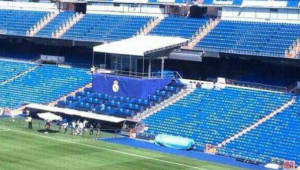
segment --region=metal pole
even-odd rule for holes
[[[105,61],[104,65],[105,63],[105,68],[103,69],[106,69],[107,68],[106,61],[107,63],[106,58],[106,52],[105,54],[105,59],[104,63]]]
[[[95,52],[93,50],[92,61],[92,65],[94,68],[94,62]]]
[[[148,71],[148,78],[151,78],[151,58],[149,58]]]
[[[138,71],[138,61],[137,57],[134,57],[135,67],[135,75],[137,75]]]
[[[132,58],[133,57],[129,56],[129,75],[131,75],[132,69]]]
[[[142,75],[144,78],[144,57],[143,55],[142,64]]]
[[[120,57],[120,65],[121,63],[120,67],[120,71],[124,72],[123,71],[123,58],[125,57]]]
[[[162,57],[161,60],[161,78],[165,77],[164,76],[163,74],[164,72],[164,57]]]

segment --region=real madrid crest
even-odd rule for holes
[[[117,80],[114,80],[113,83],[112,88],[113,92],[117,93],[119,90],[119,84]]]

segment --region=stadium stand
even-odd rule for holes
[[[23,63],[17,62],[13,62],[1,61],[0,59],[0,66],[1,70],[0,79],[0,83],[6,80],[19,74],[32,67],[33,67],[33,64]]]
[[[66,21],[70,19],[70,18],[74,13],[75,12],[63,11],[65,12],[61,12],[52,20],[43,28],[34,36],[41,37],[47,37],[51,38],[53,33],[61,27],[61,25],[65,23]]]
[[[146,109],[168,98],[179,91],[183,87],[181,83],[171,83],[160,90],[156,90],[155,94],[149,95],[148,99],[142,99],[118,96],[110,96],[106,94],[101,94],[96,92],[91,88],[85,88],[83,92],[76,92],[75,96],[71,96],[67,97],[65,101],[59,101],[57,104],[58,107],[65,107],[85,111],[90,111],[102,114],[112,115],[122,117],[130,117],[135,115],[139,112],[141,112]]]
[[[145,135],[169,134],[191,138],[196,141],[196,145],[200,148],[207,144],[211,144],[215,145],[265,116],[291,98],[290,95],[282,93],[243,89],[239,88],[227,87],[220,90],[197,88],[191,93],[182,99],[173,104],[150,116],[144,120],[145,123],[149,128]]]
[[[109,117],[105,119],[96,119],[102,123],[112,118],[122,119],[138,126],[121,129],[128,134],[151,140],[161,134],[184,137],[195,141],[197,151],[206,151],[205,146],[212,146],[215,150],[211,153],[266,164],[275,159],[294,160],[300,169],[300,100],[298,83],[300,76],[299,62],[300,56],[300,19],[299,0],[278,1],[261,0],[263,5],[259,7],[245,4],[251,1],[235,0],[198,0],[192,3],[202,3],[198,6],[176,5],[176,3],[189,3],[189,0],[151,0],[134,4],[126,2],[114,2],[108,3],[87,3],[83,9],[66,1],[63,9],[76,11],[60,11],[60,5],[54,3],[46,9],[41,9],[28,7],[24,10],[0,9],[0,33],[13,36],[0,36],[0,108],[22,110],[24,103],[39,103],[65,110],[90,112],[95,117]],[[128,91],[125,96],[114,96],[118,91],[112,89],[120,87],[109,84],[108,89],[115,91],[112,95],[97,93],[95,87],[104,87],[104,81],[108,82],[107,74],[125,71],[125,76],[133,76],[131,71],[137,72],[142,69],[142,76],[136,76],[142,79],[148,66],[149,78],[156,73],[162,78],[169,74],[170,81],[151,94],[147,88],[140,88],[146,98],[136,97],[137,87],[135,83],[133,88],[123,88]],[[110,54],[95,50],[95,45],[130,38],[136,35],[153,35],[166,36],[174,41],[179,37],[185,38],[185,42],[175,47],[155,49],[148,53],[144,52],[143,58],[122,53],[122,48],[132,52],[134,49],[117,46],[113,48],[116,52]],[[75,66],[39,65],[27,61],[45,62],[39,59],[42,54],[65,57],[64,64]],[[210,89],[195,86],[198,80],[209,80],[208,84],[214,84],[220,78],[229,86]],[[91,71],[105,73],[105,79],[100,81],[99,86],[94,82],[87,68],[91,68]],[[182,73],[177,77],[190,78],[182,81],[188,84],[176,82],[169,83],[177,71]],[[134,45],[141,43],[143,48],[146,41],[138,40]],[[25,9],[21,4],[19,8],[12,6],[8,8]],[[49,40],[35,37],[54,38]],[[160,68],[165,72],[156,72]],[[153,5],[146,2],[159,4]],[[13,61],[16,59],[25,61]],[[147,43],[152,45],[157,43]]]
[[[300,147],[300,142],[298,139],[300,131],[300,119],[299,115],[300,105],[300,100],[297,96],[296,102],[291,106],[283,111],[279,113],[274,117],[268,120],[258,127],[233,141],[229,143],[224,147],[219,149],[219,154],[236,157],[237,158],[246,159],[256,161],[263,163],[271,162],[271,159],[283,159],[287,160],[294,161],[298,164],[300,163],[300,157],[299,153]]]
[[[69,29],[62,37],[62,39],[69,39],[89,41],[111,41],[129,38],[136,34],[152,19],[152,17],[144,16],[117,15],[93,14],[87,14]]]
[[[35,66],[36,68],[30,72],[26,73],[26,74],[0,86],[0,95],[1,93],[0,107],[4,107],[15,108],[21,105],[25,102],[42,103],[48,103],[86,84],[91,81],[91,77],[85,69],[65,68],[49,65],[44,65],[40,66]],[[22,64],[15,65],[20,72],[25,67],[27,67]],[[6,64],[11,65],[10,61],[5,63]],[[2,70],[0,73],[2,74]]]
[[[255,22],[237,21],[221,20],[217,26],[205,37],[194,47],[196,48],[206,50],[229,53],[243,54],[256,55],[266,56],[281,57],[285,57],[285,51],[296,41],[299,36],[300,25],[298,24],[275,23]]]
[[[188,44],[188,45],[184,47],[182,48],[189,49],[193,49],[198,42],[206,36],[209,32],[215,28],[218,24],[220,20],[221,19],[218,18],[214,19],[210,19],[206,25],[201,27],[198,34],[196,34]]]
[[[200,28],[205,26],[208,22],[210,20],[202,18],[201,19],[195,18],[172,17],[171,16],[165,18],[149,33],[154,35],[171,36],[179,36],[185,38],[190,39],[196,34],[197,34]]]
[[[36,11],[15,10],[10,10],[2,9],[0,11],[0,34],[16,35],[21,36],[25,36],[27,31],[34,25],[44,17],[48,14],[48,12]]]

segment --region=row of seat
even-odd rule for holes
[[[235,21],[221,20],[217,26],[195,46],[195,48],[209,51],[213,51],[229,53],[245,54],[254,55],[270,56],[277,57],[285,57],[285,51],[299,38],[300,34],[300,24],[274,23],[255,22]]]
[[[63,101],[59,101],[57,104],[58,107],[65,107],[83,111],[89,111],[101,114],[111,115],[121,117],[130,117],[138,113],[143,111],[148,108],[168,98],[175,93],[179,92],[179,90],[183,87],[182,84],[176,84],[171,84],[163,88],[165,89],[156,90],[155,94],[149,94],[149,97],[145,99],[134,98],[118,96],[111,96],[106,94],[102,94],[95,91],[91,88],[87,88],[82,92],[78,92],[73,96],[68,97]]]
[[[35,35],[38,37],[46,37],[51,38],[53,33],[56,31],[67,21],[74,15],[74,12],[64,11],[66,12],[61,12],[52,20]]]
[[[27,70],[34,66],[31,64],[25,63],[13,62],[9,62],[0,60],[0,83],[5,81]]]
[[[153,19],[153,17],[147,16],[116,15],[104,14],[86,14],[62,36],[63,39],[79,40],[88,41],[113,41],[127,38],[131,37],[136,34],[149,22]],[[26,32],[40,21],[47,15],[51,12],[37,11],[13,10],[8,10],[0,9],[0,34],[4,34],[26,36]],[[74,12],[65,11],[60,13],[44,27],[34,36],[41,37],[47,37],[51,38],[53,33],[57,30],[73,16]]]
[[[85,69],[69,68],[64,68],[56,66],[50,65],[43,65],[38,67],[34,70],[5,84],[0,85],[0,107],[4,107],[15,108],[27,102],[31,103],[48,103],[59,98],[60,97],[67,94],[72,91],[86,84],[91,81],[91,77]],[[18,66],[20,70],[24,68],[23,64],[19,62]],[[0,69],[0,75],[6,74],[4,70]],[[11,63],[7,62],[9,64]]]
[[[80,40],[91,41],[113,41],[132,37],[134,35],[149,22],[153,19],[152,17],[144,16],[117,15],[91,14],[87,14],[68,30],[62,37],[64,39]]]
[[[184,38],[191,39],[197,32],[198,34],[199,29],[207,24],[208,20],[209,19],[201,18],[194,18],[174,17],[165,17],[150,33],[150,34],[166,36],[178,36]]]
[[[150,22],[150,21],[155,18],[148,16],[113,15],[105,14],[87,14],[71,27],[62,37],[63,39],[67,39],[89,41],[113,41],[128,38],[133,36]],[[49,12],[28,11],[14,10],[0,10],[0,30],[5,34],[21,35],[25,36],[27,31],[48,14]],[[189,39],[197,33],[199,29],[207,23],[208,19],[198,19],[178,17],[165,17],[151,32],[151,34],[167,36],[178,36]],[[67,22],[74,13],[65,11],[66,12],[61,12],[35,35],[39,37],[51,37],[54,32],[65,23]],[[23,16],[27,16],[24,21]]]
[[[299,138],[300,134],[300,100],[298,96],[296,101],[293,105],[279,113],[274,117],[260,125],[256,128],[226,145],[218,151],[221,155],[232,156],[238,158],[251,160],[263,163],[267,163],[274,159],[295,161],[299,166],[300,160],[300,142]]]
[[[221,20],[217,26],[208,33],[200,42],[196,44],[195,48],[208,51],[212,51],[230,53],[279,57],[284,57],[285,53],[300,35],[300,24],[272,23],[261,22],[235,21]],[[114,15],[106,14],[86,14],[65,33],[61,38],[69,40],[92,41],[96,41],[100,42],[107,41],[114,41],[129,38],[136,34],[150,22],[155,18],[148,16]],[[0,9],[0,34],[17,35],[25,36],[27,31],[31,28],[49,13],[44,11],[7,10],[6,10]],[[154,35],[171,36],[177,36],[190,39],[198,33],[199,29],[208,23],[208,19],[204,18],[195,18],[173,17],[170,16],[163,19],[155,28],[151,30],[150,34]],[[35,35],[39,37],[51,37],[54,32],[71,18],[74,12],[60,12],[60,13]]]
[[[30,28],[40,21],[45,16],[50,13],[48,12],[42,11],[38,11],[18,10],[11,10],[1,9],[0,12],[0,34],[15,35],[22,36],[26,36],[26,31],[30,30]]]
[[[198,88],[187,96],[173,104],[146,118],[144,121],[149,128],[146,132],[146,134],[155,136],[159,134],[166,134],[177,135],[194,139],[196,141],[196,145],[201,148],[206,144],[211,144],[215,145],[219,143],[265,116],[280,106],[291,98],[291,96],[287,94],[254,90],[227,87],[227,88],[219,90]]]

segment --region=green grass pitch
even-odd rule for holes
[[[99,169],[108,170],[154,170],[158,169],[165,170],[191,169],[200,170],[223,170],[227,169],[234,170],[239,168],[223,165],[211,162],[207,162],[156,152],[103,142],[96,141],[94,137],[87,136],[73,136],[69,134],[57,133],[46,134],[38,132],[39,126],[36,122],[34,125],[34,130],[29,130],[25,128],[26,126],[24,120],[18,120],[14,122],[2,118],[0,121],[0,170],[95,170]],[[104,137],[111,134],[103,134]]]

